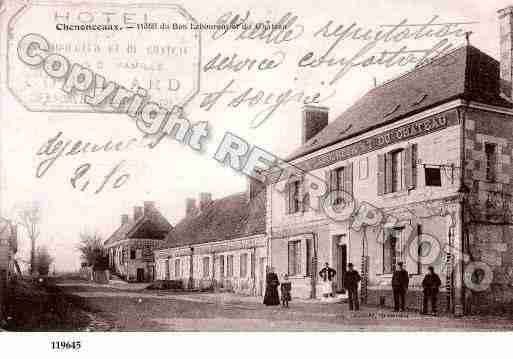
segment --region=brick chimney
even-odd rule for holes
[[[499,16],[500,36],[500,89],[501,93],[510,100],[512,99],[512,79],[513,41],[513,5],[498,11]]]
[[[197,213],[196,200],[193,198],[187,198],[186,201],[186,217],[189,217],[194,215]]]
[[[133,216],[135,221],[136,220],[142,217],[144,212],[143,211],[143,207],[141,206],[134,206],[134,211]]]
[[[127,214],[122,214],[121,217],[121,225],[125,224],[129,222],[129,215]]]
[[[261,191],[265,189],[265,184],[263,183],[259,180],[255,178],[248,176],[247,177],[247,200],[250,201],[258,195]]]
[[[147,215],[151,214],[152,212],[156,211],[155,202],[153,201],[144,201],[144,214]]]
[[[302,121],[302,144],[304,144],[309,140],[316,135],[323,129],[327,126],[328,122],[328,118],[329,108],[325,107],[309,105],[305,105],[303,108]]]
[[[202,192],[201,194],[200,192],[199,207],[200,211],[203,211],[212,201],[212,197],[211,193]]]

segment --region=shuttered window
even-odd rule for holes
[[[203,257],[203,278],[207,278],[209,277],[210,269],[210,257]]]
[[[353,164],[348,162],[345,166],[336,168],[330,171],[329,172],[329,192],[334,192],[339,191],[344,192],[352,196],[353,192]],[[333,202],[332,204],[337,205],[342,204],[345,199],[337,195],[336,197],[333,193],[331,198]]]
[[[225,259],[224,255],[221,255],[219,258],[219,268],[220,278],[224,278],[225,274]]]
[[[383,273],[392,273],[396,267],[398,251],[400,244],[401,235],[402,229],[394,228],[388,228],[384,230],[385,239],[383,245]]]
[[[288,275],[299,275],[301,272],[301,241],[289,241],[288,244]]]
[[[296,213],[300,211],[300,189],[301,183],[298,179],[297,181],[290,182],[288,185],[288,197],[287,195],[288,203],[288,213]]]
[[[247,271],[248,257],[247,253],[244,253],[240,255],[240,278],[245,278],[247,275]]]
[[[175,259],[175,269],[174,267],[175,273],[175,278],[181,278],[181,264],[180,259]]]
[[[229,255],[226,257],[227,263],[226,262],[227,269],[227,277],[229,278],[233,277],[233,255]]]
[[[416,165],[417,159],[417,144],[412,144],[402,149],[396,150],[383,154],[378,154],[378,168],[377,172],[378,186],[378,195],[382,195],[388,193],[398,192],[407,189],[412,189],[416,187],[417,177]]]

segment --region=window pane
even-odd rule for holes
[[[205,278],[209,276],[210,258],[208,257],[204,257],[203,260],[203,277]]]
[[[425,178],[426,186],[441,186],[441,173],[440,168],[425,168]]]
[[[403,189],[403,176],[402,155],[403,151],[396,151],[392,153],[392,191],[394,192],[399,191]]]
[[[288,271],[289,275],[297,275],[301,273],[300,262],[300,241],[293,241],[288,243]]]
[[[400,229],[389,229],[384,232],[386,237],[383,246],[383,273],[392,273],[395,267],[397,260],[397,247],[399,243],[401,231]]]

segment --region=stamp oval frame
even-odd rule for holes
[[[97,2],[99,3],[81,2],[72,3],[63,1],[50,2],[46,1],[32,1],[25,3],[20,3],[21,7],[10,17],[7,23],[6,52],[5,60],[6,62],[6,74],[5,76],[7,88],[12,95],[27,111],[34,112],[55,112],[116,114],[124,112],[122,110],[118,111],[106,108],[94,108],[83,102],[83,98],[79,103],[40,105],[32,103],[18,93],[18,89],[13,88],[12,61],[12,51],[15,51],[17,43],[13,39],[14,37],[13,32],[16,24],[30,8],[37,7],[66,7],[73,10],[82,7],[91,7],[91,9],[106,8],[115,8],[121,10],[131,10],[136,9],[140,10],[163,9],[172,11],[181,16],[190,23],[197,24],[197,20],[181,6],[177,4],[141,3],[125,4],[119,3]],[[170,104],[163,100],[161,96],[157,98],[151,94],[148,98],[151,101],[157,102],[165,106],[170,106],[174,105],[185,106],[198,94],[200,87],[201,61],[201,30],[188,30],[194,36],[194,42],[190,45],[195,48],[194,57],[191,62],[191,70],[190,77],[191,85],[189,90],[182,95],[180,100]],[[106,81],[111,81],[118,83],[111,79],[107,73],[97,72],[105,77]],[[75,94],[72,96],[79,96]]]

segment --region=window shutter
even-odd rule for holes
[[[385,193],[391,193],[392,191],[392,152],[391,154],[390,152],[385,154]]]
[[[411,146],[409,145],[404,149],[403,156],[403,175],[404,179],[403,179],[405,187],[407,190],[412,188],[412,155]]]
[[[417,184],[417,144],[412,144],[411,147],[411,154],[412,178],[411,188],[416,188]]]
[[[331,193],[331,191],[335,191],[338,189],[337,186],[337,174],[336,170],[330,170],[330,182],[329,189]],[[331,203],[329,204],[333,205],[335,203],[336,197],[337,196],[332,196],[331,199]]]
[[[325,172],[325,176],[326,190],[325,199],[329,195],[332,189],[331,188],[331,172],[330,170],[326,170]],[[328,204],[327,202],[326,205]]]
[[[381,236],[381,240],[376,240],[377,246],[377,271],[375,271],[379,274],[383,274],[384,273],[383,269],[384,249],[384,244],[383,244],[385,240],[386,230],[382,228],[378,227],[374,227],[373,230],[378,231],[377,236]]]
[[[353,192],[353,163],[350,163],[344,167],[344,191],[352,196]]]
[[[288,274],[290,275],[294,274],[295,261],[294,260],[294,249],[293,242],[288,242]]]
[[[302,212],[305,210],[305,202],[304,204],[305,198],[305,183],[304,179],[301,179],[299,183],[298,193],[299,211]]]
[[[404,182],[407,189],[412,189],[416,187],[417,173],[416,174],[417,151],[417,144],[411,144],[406,148],[404,152],[403,163]]]
[[[385,158],[383,154],[378,154],[378,170],[377,174],[378,186],[378,195],[383,195],[385,192]]]

